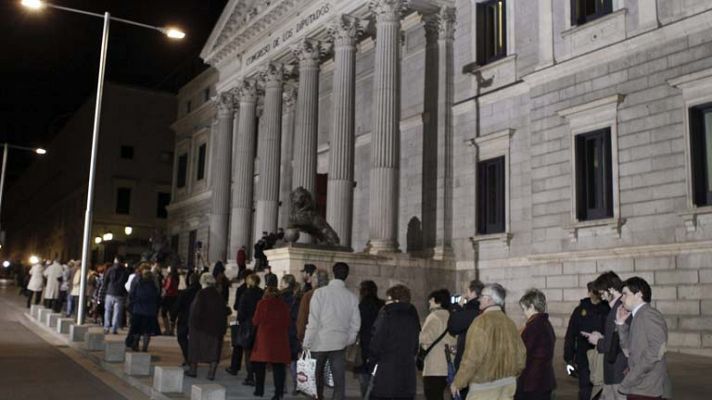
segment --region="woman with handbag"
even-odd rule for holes
[[[253,346],[254,334],[254,328],[252,321],[258,302],[263,298],[263,291],[259,286],[261,281],[258,274],[252,273],[245,278],[246,289],[241,296],[237,311],[238,330],[237,339],[238,343],[243,349],[245,364],[247,375],[242,385],[251,386],[255,386],[255,377],[253,367],[251,361],[251,350]]]
[[[271,400],[282,400],[286,375],[285,370],[286,365],[290,363],[292,358],[290,349],[289,330],[292,323],[289,307],[281,298],[277,285],[276,276],[266,277],[266,287],[263,298],[257,305],[252,321],[256,331],[254,345],[251,352],[251,360],[256,379],[254,395],[261,398],[264,394],[264,389],[266,370],[266,364],[271,364],[275,389],[275,393]]]
[[[451,346],[455,345],[456,339],[447,332],[447,325],[449,317],[450,299],[450,292],[445,288],[431,292],[428,298],[430,313],[426,318],[419,336],[420,348],[420,355],[424,354],[422,371],[424,392],[427,400],[443,400],[447,384],[448,367],[445,353],[446,345]]]
[[[370,392],[366,395],[373,400],[387,399],[391,400],[400,399],[405,400],[414,399],[416,394],[416,379],[415,357],[418,350],[418,334],[420,330],[420,324],[417,311],[411,303],[411,296],[410,291],[405,285],[395,285],[386,291],[386,305],[381,309],[375,322],[369,349],[368,365],[367,369],[371,371],[376,370],[369,385]]]

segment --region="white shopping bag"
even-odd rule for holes
[[[316,377],[316,359],[312,358],[309,351],[305,350],[302,355],[297,361],[297,385],[296,389],[308,396],[317,396]]]

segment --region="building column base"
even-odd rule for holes
[[[400,253],[398,242],[394,240],[390,240],[370,239],[364,251],[369,254],[375,255],[387,253]]]

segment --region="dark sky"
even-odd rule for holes
[[[38,12],[24,9],[18,0],[0,0],[0,141],[35,147],[47,144],[77,108],[95,93],[102,27],[102,19],[46,8]],[[171,41],[159,32],[115,22],[111,23],[106,75],[106,80],[174,92],[204,68],[198,55],[228,0],[54,0],[53,4],[99,13],[107,11],[113,16],[157,26],[176,25],[188,34],[183,41]],[[8,181],[9,187],[35,157],[30,153],[13,151],[8,160]]]

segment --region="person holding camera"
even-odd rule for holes
[[[439,289],[429,294],[428,301],[430,312],[426,318],[419,336],[420,349],[427,353],[424,358],[422,371],[424,392],[427,400],[442,400],[447,384],[448,367],[445,353],[446,345],[451,346],[455,344],[455,338],[448,333],[447,327],[450,314],[450,292],[446,289]]]

